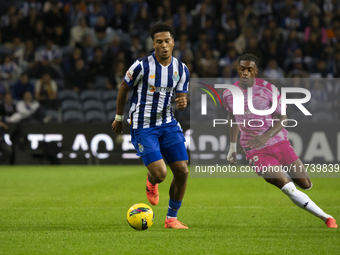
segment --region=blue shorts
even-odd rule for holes
[[[137,151],[137,155],[142,157],[143,161],[146,166],[153,162],[157,161],[164,158],[168,164],[178,161],[183,161],[188,160],[188,156],[184,145],[185,139],[180,126],[176,120],[171,122],[157,127],[137,129],[130,129],[131,135],[131,141]]]

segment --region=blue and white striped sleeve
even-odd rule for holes
[[[183,65],[184,71],[181,78],[176,87],[176,93],[187,93],[188,91],[188,89],[190,77],[189,71],[186,65],[184,63]]]
[[[143,72],[142,71],[142,63],[138,60],[133,63],[133,64],[128,70],[125,75],[124,80],[129,86],[129,87],[133,87],[137,85],[139,80],[141,77]]]

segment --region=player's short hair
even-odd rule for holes
[[[152,40],[154,40],[154,34],[161,32],[169,32],[172,38],[173,36],[174,38],[174,31],[173,27],[165,23],[158,23],[156,24],[151,28],[150,33]]]
[[[238,63],[240,63],[240,61],[245,60],[254,62],[258,68],[259,62],[258,56],[257,58],[254,54],[248,53],[246,53],[242,55],[239,58]]]

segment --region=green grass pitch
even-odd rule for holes
[[[49,166],[9,167],[1,166],[0,171],[0,254],[170,254],[340,254],[340,229],[328,229],[322,221],[294,205],[280,190],[266,183],[261,178],[247,179],[201,179],[189,178],[186,196],[178,215],[180,220],[189,225],[189,230],[164,229],[164,221],[167,210],[168,198],[168,190],[172,177],[170,170],[166,181],[160,185],[160,204],[152,207],[155,213],[155,224],[147,231],[136,231],[126,223],[126,213],[129,207],[138,202],[148,203],[145,192],[146,169],[142,166],[65,166],[53,167]],[[340,221],[340,179],[313,179],[313,188],[306,192],[320,207]]]

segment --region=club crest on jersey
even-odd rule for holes
[[[141,152],[145,151],[144,150],[144,146],[139,143],[138,144],[140,153]]]
[[[126,73],[127,76],[132,80],[133,80],[133,75],[134,71],[131,69],[129,69]]]
[[[180,78],[179,77],[178,73],[176,71],[173,76],[173,80],[176,82],[178,82]]]

